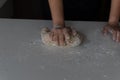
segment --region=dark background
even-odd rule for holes
[[[11,10],[13,15],[12,14],[12,18],[27,19],[51,19],[50,8],[49,10],[48,0],[8,0],[4,7],[3,8],[7,5],[7,4],[12,2],[12,9],[13,7],[12,11],[11,9],[9,9],[8,10],[9,13],[10,11]],[[70,20],[84,20],[88,21],[86,20],[95,21],[104,21],[108,20],[108,18],[110,10],[110,0],[97,0],[99,1],[99,5],[100,5],[97,11],[96,12],[92,11],[93,12],[94,12],[96,16],[94,17],[91,16],[91,18],[86,18],[88,17],[84,18],[84,17],[86,14],[84,15],[83,13],[81,17],[80,14],[81,14],[80,10],[77,11],[79,12],[75,13],[66,8],[69,6],[71,6],[67,4],[64,4],[65,14],[65,19]],[[87,4],[87,6],[93,6],[93,8],[95,4],[89,3],[91,4]],[[85,9],[85,7],[82,7],[82,9]],[[72,6],[70,7],[74,7],[74,5],[71,5]],[[77,4],[79,2],[74,3],[76,2],[73,3]],[[1,9],[2,11],[0,12],[3,12],[3,10]],[[68,1],[66,0],[65,0],[63,1]],[[74,8],[77,9],[77,7]],[[89,13],[91,11],[90,9]]]
[[[14,0],[14,17],[17,18],[25,18],[40,19],[51,19],[49,7],[48,2],[48,0]],[[94,20],[101,21],[101,20],[103,21],[108,19],[110,7],[110,0],[97,0],[95,1],[99,1],[99,7],[97,12],[95,11],[96,12],[92,11],[95,13],[96,13],[96,17],[87,18],[86,15],[82,14],[78,11],[79,14],[75,14],[74,12],[68,13],[67,12],[71,11],[69,10],[65,8],[68,8],[66,7],[71,5],[66,5],[66,4],[64,5],[65,9],[65,19],[70,20]],[[87,6],[97,6],[93,3],[95,2],[91,2],[90,4],[87,4]],[[85,7],[82,7],[82,9],[85,9]],[[82,17],[86,17],[85,19]],[[71,6],[74,7],[72,4]],[[77,0],[76,3],[78,3]],[[75,7],[76,9],[78,8],[76,7]],[[81,15],[83,16],[78,16]],[[67,0],[63,0],[65,1]],[[77,16],[79,17],[76,17]]]

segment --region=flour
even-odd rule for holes
[[[41,65],[40,67],[43,71],[45,68],[45,66]]]

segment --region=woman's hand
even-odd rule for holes
[[[51,31],[50,36],[51,40],[56,42],[57,45],[61,46],[65,46],[66,44],[66,40],[69,40],[72,34],[72,29],[69,27],[62,27],[64,28],[60,28],[56,29],[58,28],[53,28]],[[75,32],[75,31],[74,30],[74,32]]]
[[[104,26],[103,30],[103,34],[106,35],[107,33],[111,33],[112,35],[113,40],[117,42],[120,42],[120,28],[119,24],[112,24],[108,23],[108,24]]]

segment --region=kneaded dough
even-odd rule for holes
[[[74,47],[79,46],[82,42],[82,37],[78,32],[76,35],[72,35],[70,40],[68,41],[69,40],[64,41],[66,42],[66,45],[64,46],[58,46],[55,41],[53,41],[51,40],[49,35],[50,31],[48,28],[43,28],[41,31],[41,38],[43,43],[48,46],[52,46],[65,48],[66,47]]]

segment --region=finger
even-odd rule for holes
[[[69,40],[70,38],[70,33],[66,30],[68,29],[64,29],[63,31],[64,37],[65,35],[65,40]]]
[[[117,33],[117,42],[120,42],[120,32],[118,30]]]
[[[120,30],[119,32],[119,43],[120,41]]]
[[[46,28],[46,32],[50,32],[49,28]]]
[[[52,29],[53,34],[52,41],[55,41],[57,36],[57,31],[54,29]]]
[[[66,29],[68,32],[72,32],[72,27],[66,27]]]
[[[72,30],[72,34],[73,36],[77,35],[77,31],[73,29]]]
[[[64,46],[65,44],[65,40],[64,35],[62,30],[58,30],[59,38],[59,44],[60,46]]]
[[[65,46],[65,39],[63,34],[61,35],[60,33],[59,38],[59,45],[61,46]]]
[[[50,32],[52,32],[51,35],[52,41],[55,41],[55,38],[54,38],[56,34],[56,33],[55,29],[51,29],[53,30]]]
[[[115,31],[114,30],[112,36],[113,34],[113,40],[116,41],[117,39],[117,32]]]
[[[51,40],[56,41],[54,42],[58,45],[59,44],[58,39],[58,32],[57,31],[59,30],[53,30],[53,39]]]
[[[50,32],[49,35],[50,39],[53,40],[54,33],[52,32]]]
[[[108,34],[108,28],[104,27],[102,31],[103,34],[106,35]]]
[[[53,38],[53,42],[54,40],[56,44],[59,45],[58,34],[54,34]]]

